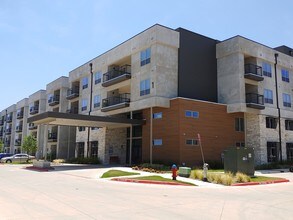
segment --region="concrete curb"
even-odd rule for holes
[[[112,178],[111,180],[115,181],[126,182],[138,183],[151,184],[155,184],[168,185],[185,186],[193,186],[191,185],[182,183],[172,182],[157,181],[151,180],[140,180],[136,179],[122,178]]]
[[[25,167],[24,169],[35,171],[42,172],[46,172],[54,170],[54,168],[40,168],[32,166],[28,166],[30,167]]]
[[[253,182],[241,183],[237,183],[230,185],[233,186],[243,186],[258,185],[262,185],[271,184],[280,183],[291,182],[287,179],[279,179],[281,180],[276,180],[261,182]]]

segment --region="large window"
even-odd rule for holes
[[[268,162],[276,162],[278,161],[278,157],[279,143],[277,142],[267,142],[267,158]]]
[[[272,77],[271,65],[268,63],[264,62],[263,61],[262,66],[263,75],[268,77]]]
[[[270,128],[275,129],[277,126],[277,119],[272,117],[266,117],[266,128]]]
[[[145,50],[140,52],[140,56],[141,66],[143,66],[149,63],[150,63],[151,59],[151,50],[152,49],[148,48]]]
[[[95,78],[95,84],[101,83],[101,80],[102,74],[99,70],[98,72],[96,72],[94,76]]]
[[[273,94],[272,90],[266,89],[264,89],[264,102],[266,103],[273,104]]]
[[[80,142],[76,144],[79,145],[77,147],[78,151],[77,153],[78,155],[77,154],[78,158],[83,158],[84,156],[84,149],[85,143],[84,142]]]
[[[95,97],[94,95],[94,108],[100,107],[101,97],[100,95],[96,95]]]
[[[288,130],[293,131],[293,120],[285,120],[285,129]]]
[[[293,143],[286,143],[286,148],[287,160],[292,161],[293,161]]]
[[[289,82],[289,71],[285,69],[282,69],[281,71],[282,77],[282,81]]]
[[[81,110],[83,111],[87,110],[87,99],[82,99],[82,106]]]
[[[147,79],[140,82],[140,96],[142,96],[150,94],[150,79]]]
[[[283,106],[286,107],[291,107],[291,98],[289,94],[287,94],[283,93]]]
[[[244,118],[235,118],[235,130],[238,131],[243,132],[244,130]]]
[[[84,77],[82,80],[82,88],[84,89],[88,88],[88,77]]]

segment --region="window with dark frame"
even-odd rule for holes
[[[198,140],[196,139],[186,139],[185,142],[186,145],[198,146],[199,144]]]
[[[266,128],[276,129],[277,125],[277,118],[271,117],[266,117]]]
[[[291,107],[291,96],[289,94],[283,93],[283,106],[286,107]]]
[[[264,62],[263,61],[262,66],[263,75],[268,77],[272,77],[271,64]]]
[[[84,142],[80,142],[76,144],[78,144],[78,153],[77,157],[79,158],[83,158],[84,156],[84,149],[85,143]]]
[[[289,79],[289,71],[285,69],[282,69],[281,71],[282,77],[282,81],[287,82],[291,81]]]
[[[244,130],[244,118],[235,118],[235,131],[243,132]]]
[[[199,112],[195,111],[187,110],[185,112],[185,117],[198,118],[199,118]]]
[[[286,150],[287,160],[289,161],[293,161],[293,143],[286,143]]]
[[[95,84],[101,83],[101,80],[102,74],[99,70],[98,72],[96,72],[94,76],[95,76]]]
[[[279,143],[277,142],[267,142],[267,158],[268,162],[277,162],[278,160]]]
[[[78,126],[79,132],[85,131],[85,127],[81,126],[79,128]]]
[[[264,102],[266,103],[273,104],[273,91],[268,89],[264,89]]]
[[[285,120],[285,129],[288,130],[293,131],[293,120]]]
[[[84,77],[82,80],[82,89],[84,89],[88,88],[88,77]]]
[[[147,79],[140,82],[140,96],[142,96],[150,94],[150,79]]]
[[[140,60],[141,66],[143,66],[150,63],[151,61],[151,50],[152,49],[148,48],[147,49],[140,52]]]
[[[235,145],[237,147],[245,147],[245,142],[239,141],[240,142],[236,142]]]

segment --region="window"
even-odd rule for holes
[[[141,67],[142,66],[143,66],[149,63],[150,63],[151,59],[151,49],[149,48],[145,50],[140,52]]]
[[[281,71],[282,77],[282,81],[289,82],[289,71],[285,69],[282,69]]]
[[[90,154],[92,158],[97,158],[98,156],[98,141],[92,141],[91,144]]]
[[[78,144],[77,142],[78,148],[77,147],[78,151],[77,157],[79,158],[83,158],[84,156],[84,149],[85,143],[83,142],[79,142]]]
[[[87,110],[87,99],[82,99],[82,106],[81,110],[83,111]]]
[[[189,145],[198,146],[199,144],[199,143],[197,139],[186,139],[185,143],[187,144],[185,145]]]
[[[84,89],[88,88],[88,78],[86,77],[85,76],[82,80],[82,88]]]
[[[286,143],[286,148],[287,160],[289,161],[293,161],[293,143]]]
[[[267,158],[268,162],[277,162],[278,160],[278,159],[279,143],[277,142],[267,142]]]
[[[286,130],[290,130],[293,131],[293,120],[285,120],[285,128]]]
[[[245,142],[242,142],[240,141],[235,143],[236,147],[245,147]]]
[[[95,78],[95,84],[101,83],[101,78],[102,74],[99,70],[98,72],[96,72],[94,76]]]
[[[185,117],[199,118],[199,112],[195,111],[186,110],[185,113]]]
[[[99,127],[91,127],[91,130],[99,130]]]
[[[153,142],[153,146],[161,146],[162,144],[162,139],[154,139]]]
[[[272,90],[266,89],[264,89],[264,102],[266,103],[273,104],[273,94]]]
[[[150,94],[150,79],[145,79],[147,80],[144,80],[140,82],[140,96],[144,96],[145,95]]]
[[[289,94],[287,94],[283,93],[283,106],[286,107],[291,107],[291,98]]]
[[[238,131],[243,132],[244,130],[244,118],[235,118],[235,130]]]
[[[154,119],[161,119],[162,117],[162,112],[158,112],[160,113],[154,113],[153,116]]]
[[[101,98],[100,95],[96,95],[95,97],[94,95],[94,108],[100,107]]]
[[[263,75],[268,77],[272,77],[271,65],[268,63],[264,62],[263,61],[262,66]]]
[[[80,126],[79,128],[78,126],[79,132],[85,131],[85,127]]]
[[[269,128],[276,129],[277,125],[277,118],[270,117],[266,117],[266,128]]]

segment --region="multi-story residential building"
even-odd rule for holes
[[[42,110],[38,116],[31,115],[27,122],[34,122],[38,127],[38,140],[41,157],[51,152],[60,158],[77,157],[97,157],[104,163],[138,163],[146,161],[193,165],[202,163],[201,144],[206,160],[221,161],[223,151],[229,147],[253,147],[255,151],[255,160],[257,164],[274,162],[281,160],[293,160],[293,112],[291,107],[293,58],[291,49],[284,46],[273,49],[239,36],[221,42],[180,28],[174,30],[160,25],[155,25],[71,71],[68,78],[62,77],[47,85],[46,91],[41,91],[29,97],[30,109],[37,101]],[[1,116],[4,122],[6,113],[2,111]]]
[[[292,48],[290,54],[288,47],[280,47],[273,49],[242,37],[237,36],[217,44],[218,76],[218,101],[221,103],[226,103],[228,108],[228,113],[243,112],[245,120],[246,145],[249,147],[254,147],[256,156],[256,163],[276,162],[282,160],[292,160],[293,152],[293,126],[293,110],[291,105],[291,101],[293,85],[292,78],[293,65]]]
[[[15,125],[16,123],[15,130],[15,134],[14,149],[14,153],[18,153],[22,152],[21,148],[23,139],[26,135],[27,137],[28,127],[27,120],[29,112],[28,98],[26,98],[16,103],[16,114]]]
[[[46,133],[47,135],[46,128],[47,130],[46,125],[40,125],[36,126],[33,122],[28,124],[28,129],[27,134],[30,134],[37,138],[37,142],[38,150],[36,154],[37,158],[41,157],[46,156],[47,152],[47,138]],[[29,106],[29,112],[28,119],[33,116],[40,114],[46,111],[46,101],[47,103],[46,94],[46,90],[40,90],[29,96],[28,100]]]
[[[47,140],[47,150],[49,158],[48,159],[64,158],[68,159],[74,157],[75,153],[75,127],[54,125],[46,126]],[[69,87],[68,77],[63,76],[50,83],[46,86],[46,90],[47,100],[46,111],[61,112],[65,113],[68,112],[68,101],[66,98]]]

